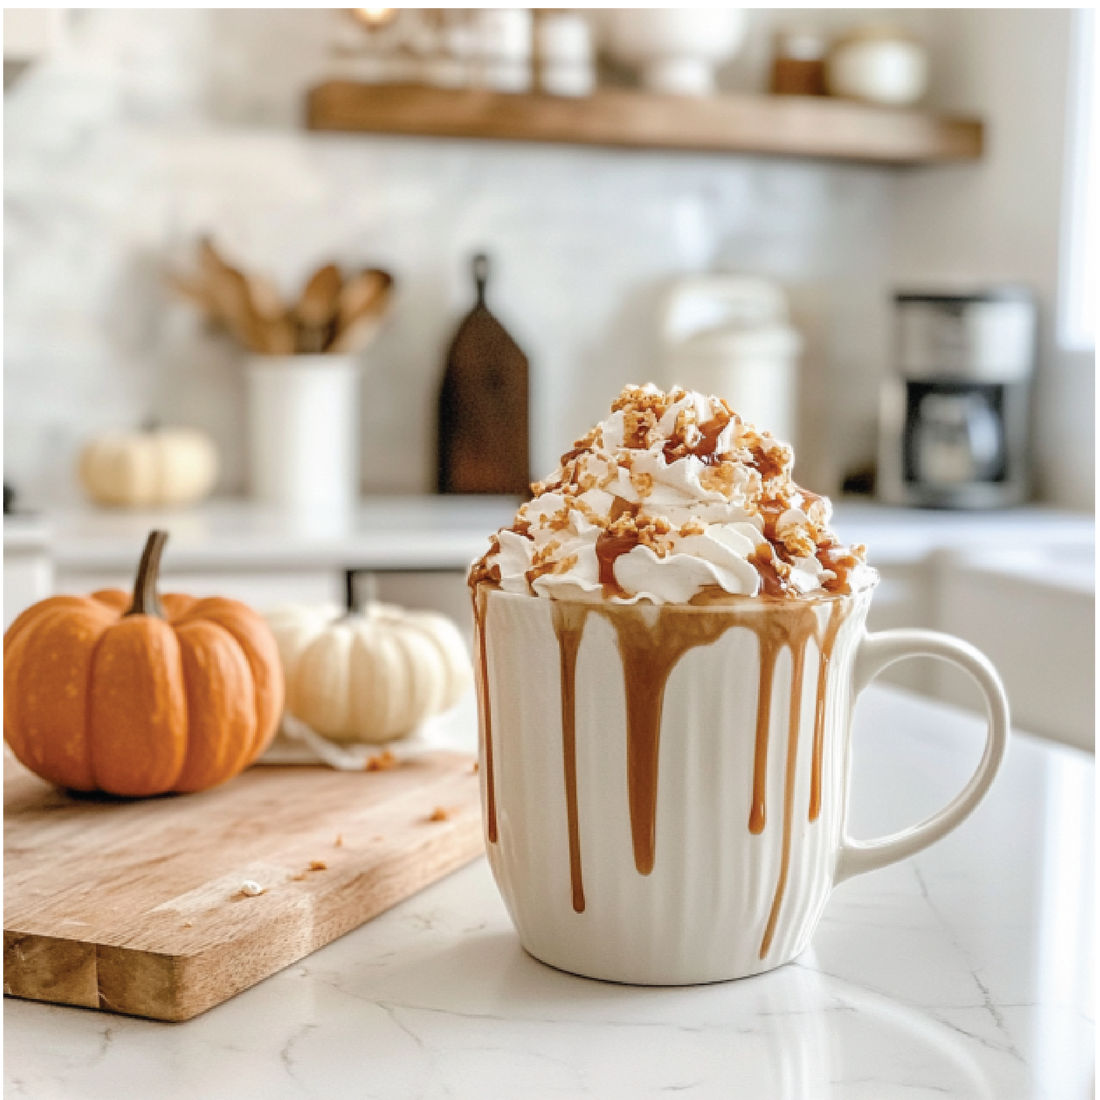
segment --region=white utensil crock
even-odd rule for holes
[[[253,356],[246,366],[247,382],[249,479],[252,497],[271,505],[316,513],[339,512],[350,510],[359,496],[359,364],[354,357],[329,355]]]
[[[865,632],[871,589],[847,597],[785,602],[748,598],[733,605],[628,608],[605,605],[569,604],[482,587],[477,594],[482,788],[490,865],[523,945],[535,957],[560,969],[600,979],[651,985],[703,983],[752,975],[782,965],[807,948],[833,885],[916,853],[954,829],[984,797],[1004,756],[1009,728],[1008,704],[996,673],[986,658],[960,639],[921,630]],[[967,787],[946,808],[913,828],[871,843],[851,840],[845,829],[851,714],[858,694],[887,664],[912,655],[940,657],[968,671],[985,695],[989,725],[984,755]],[[628,733],[628,696],[656,692],[657,740],[639,736],[639,723]],[[662,693],[650,643],[664,654],[687,649],[672,666]],[[627,676],[622,651],[647,658]],[[793,668],[802,672],[792,693]]]

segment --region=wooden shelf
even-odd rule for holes
[[[477,90],[451,90],[412,85],[375,85],[333,80],[310,91],[306,123],[313,130],[561,143],[658,150],[698,151],[804,157],[892,165],[907,165],[974,160],[982,155],[983,127],[979,120],[940,116],[918,111],[882,108],[826,98],[758,96],[677,97],[608,89],[581,100],[533,94],[513,95]]]

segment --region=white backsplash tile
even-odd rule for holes
[[[215,435],[223,455],[222,491],[244,488],[243,393],[239,353],[164,289],[160,272],[190,262],[197,234],[211,230],[239,262],[271,273],[288,293],[323,260],[386,266],[398,279],[399,296],[383,335],[364,357],[362,480],[365,490],[422,491],[433,486],[435,400],[447,345],[471,298],[469,257],[484,248],[494,261],[489,303],[530,356],[533,370],[533,472],[544,475],[626,381],[645,381],[657,372],[657,304],[673,277],[702,270],[753,272],[786,284],[808,340],[799,463],[803,481],[832,492],[843,469],[873,456],[877,381],[886,358],[887,284],[893,178],[887,170],[792,161],[513,144],[306,133],[298,124],[305,88],[326,70],[325,41],[335,12],[82,11],[66,53],[30,72],[5,98],[5,474],[37,501],[75,497],[72,463],[81,441],[103,428],[133,425],[150,416],[203,427]]]

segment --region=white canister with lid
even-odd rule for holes
[[[754,277],[718,274],[686,278],[675,283],[666,300],[661,331],[663,376],[666,387],[675,385],[722,397],[742,419],[791,445],[795,443],[797,362],[803,341],[790,324],[786,297],[781,287],[768,280]]]

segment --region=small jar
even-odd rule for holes
[[[884,26],[867,26],[856,30],[840,39],[830,51],[826,63],[826,82],[829,94],[887,106],[907,106],[919,102],[927,88],[928,68],[926,52],[918,42],[897,28]]]
[[[770,93],[777,95],[822,96],[826,95],[825,72],[825,59],[827,52],[827,44],[823,35],[810,28],[791,28],[777,33],[769,89]]]
[[[593,37],[589,22],[583,13],[570,11],[553,11],[543,13],[537,21],[537,40],[539,83],[541,90],[549,94],[563,96],[588,96],[594,91],[596,83]]]
[[[496,9],[479,9],[482,64],[481,81],[484,87],[496,91],[521,94],[530,90],[532,82],[533,16],[531,9]]]

